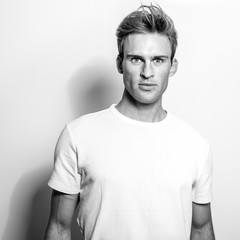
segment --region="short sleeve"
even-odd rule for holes
[[[198,179],[193,189],[192,201],[200,204],[204,204],[208,203],[212,201],[212,180],[213,168],[212,153],[209,145],[208,144],[208,148],[204,163],[202,165]]]
[[[55,190],[69,194],[76,194],[80,192],[80,185],[81,177],[78,171],[77,156],[77,150],[72,136],[71,131],[67,125],[61,133],[56,145],[54,156],[54,169],[50,178],[48,185]]]

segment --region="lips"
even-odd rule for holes
[[[143,90],[148,91],[153,90],[157,85],[153,83],[139,83],[139,88]]]
[[[157,86],[157,84],[151,83],[139,83],[140,86],[144,86],[149,87]]]

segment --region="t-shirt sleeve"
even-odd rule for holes
[[[204,204],[208,203],[212,201],[212,181],[213,167],[212,154],[209,143],[208,145],[207,152],[204,163],[202,165],[198,179],[193,189],[192,201],[200,204]]]
[[[69,194],[76,194],[80,192],[80,185],[81,177],[78,171],[78,167],[77,150],[70,129],[67,125],[63,130],[57,142],[54,155],[54,169],[50,178],[48,185],[52,188],[58,191]]]

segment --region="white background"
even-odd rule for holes
[[[115,60],[117,53],[115,29],[126,14],[134,10],[140,5],[141,1],[113,0],[92,1],[72,0],[1,0],[0,5],[0,145],[1,196],[0,203],[0,234],[3,240],[42,240],[49,212],[50,189],[46,185],[53,165],[53,152],[58,135],[67,122],[83,114],[105,108],[120,99],[122,91],[122,80],[115,67]],[[240,178],[240,144],[240,115],[239,111],[240,95],[240,65],[239,61],[240,23],[239,7],[237,1],[229,0],[216,1],[172,0],[163,0],[158,2],[173,19],[179,34],[179,46],[177,52],[179,64],[178,73],[171,79],[164,101],[164,107],[188,121],[212,142],[214,157],[214,200],[212,204],[213,218],[217,240],[239,240],[240,192],[239,188]],[[77,238],[76,227],[74,227],[73,240]]]

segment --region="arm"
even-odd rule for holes
[[[210,203],[208,204],[198,204],[193,202],[192,206],[193,208],[192,224],[191,235],[190,240],[215,240],[214,232],[213,227],[211,213]]]
[[[66,194],[53,190],[52,194],[51,203],[51,209],[50,216],[45,235],[44,239],[47,240],[70,240],[71,238],[71,225],[73,216],[79,201],[79,194]]]

